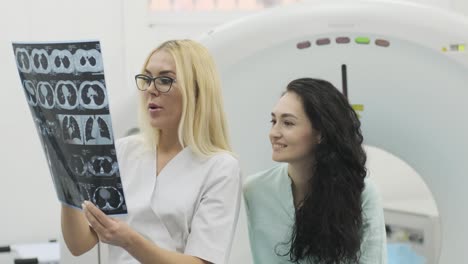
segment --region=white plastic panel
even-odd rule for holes
[[[440,263],[458,263],[467,258],[468,232],[463,226],[468,220],[468,210],[463,202],[468,198],[466,190],[468,165],[468,121],[465,101],[468,97],[468,57],[465,51],[450,51],[450,45],[468,43],[468,23],[465,19],[445,11],[418,5],[380,2],[354,2],[347,4],[343,2],[315,5],[306,3],[288,8],[274,10],[217,28],[201,39],[211,50],[221,70],[227,112],[235,150],[240,156],[245,176],[272,165],[270,145],[267,138],[271,109],[289,81],[299,77],[314,77],[327,79],[341,89],[341,65],[347,64],[348,92],[351,103],[364,105],[364,111],[360,112],[366,144],[383,149],[401,158],[419,173],[433,193],[441,216],[442,233],[441,240],[442,247]],[[352,39],[359,36],[369,37],[371,41],[369,45],[355,43],[335,44],[334,39],[341,36],[348,36]],[[312,44],[310,48],[300,50],[295,47],[297,43],[308,39]],[[390,41],[390,46],[385,48],[373,44],[377,38]],[[317,46],[314,41],[324,37],[332,39],[329,45]]]

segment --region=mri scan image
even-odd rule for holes
[[[111,118],[107,115],[100,115],[96,116],[89,116],[85,117],[86,121],[85,122],[85,143],[88,145],[107,145],[112,143],[111,130],[110,123],[111,125]]]
[[[39,133],[41,135],[46,138],[55,138],[60,139],[61,137],[58,123],[54,120],[45,120],[36,117],[34,120]]]
[[[107,107],[107,102],[106,91],[103,83],[96,81],[86,81],[81,84],[79,89],[80,99],[80,103],[83,108],[90,109],[102,109]]]
[[[93,187],[93,184],[87,183],[80,183],[79,185],[81,192],[82,201],[88,200],[86,201],[91,201],[92,197],[90,193],[90,191]]]
[[[103,65],[102,60],[101,53],[95,49],[86,50],[82,49],[79,49],[75,52],[74,57],[74,63],[75,67],[78,72],[99,72],[103,70]]]
[[[37,92],[35,87],[32,81],[26,80],[22,82],[24,83],[23,84],[24,90],[26,95],[28,104],[33,107],[37,106],[38,101],[37,96]]]
[[[56,102],[59,107],[63,109],[71,110],[76,108],[77,107],[79,102],[78,99],[78,93],[76,85],[71,81],[67,80],[68,81],[59,80],[61,81],[58,81],[55,87],[55,96]]]
[[[58,199],[65,204],[80,208],[82,200],[91,200],[107,214],[126,214],[126,206],[120,176],[119,166],[116,157],[111,118],[109,108],[100,43],[96,41],[82,42],[48,43],[13,43],[16,63],[21,81],[19,84],[24,93],[44,149],[49,167],[57,194]]]
[[[55,105],[55,99],[54,90],[50,83],[46,82],[39,82],[37,85],[37,90],[39,102],[42,107],[48,109],[53,109]]]
[[[59,119],[61,122],[61,129],[63,136],[64,142],[70,144],[77,144],[82,145],[83,143],[83,139],[80,116],[70,115],[59,115]]]
[[[60,132],[58,122],[57,122],[54,120],[51,121],[47,120],[46,119],[45,125],[47,132],[47,134],[49,137],[60,138]]]
[[[50,73],[51,69],[51,65],[49,61],[49,56],[46,50],[42,49],[33,49],[31,55],[32,67],[35,73],[44,74]]]
[[[93,156],[90,161],[89,164],[89,172],[95,176],[110,176],[116,173],[117,169],[118,169],[116,161],[114,161],[114,159],[109,156]]]
[[[75,154],[74,154],[70,157],[69,161],[69,165],[71,169],[76,175],[80,176],[84,176],[86,173],[88,169],[88,165],[85,161],[82,156]]]
[[[54,49],[51,54],[49,58],[49,60],[51,63],[52,71],[56,73],[66,73],[68,74],[73,73],[74,69],[74,61],[73,54],[68,50],[64,50]]]
[[[17,66],[19,71],[23,73],[30,73],[32,70],[31,60],[29,54],[27,50],[23,48],[17,48],[15,52]]]
[[[118,209],[122,206],[124,201],[124,197],[118,189],[112,186],[103,186],[95,189],[92,199],[93,203],[97,206],[102,210],[110,210],[110,211]]]

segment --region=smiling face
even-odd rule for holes
[[[273,109],[272,114],[272,126],[269,135],[273,151],[272,158],[274,161],[281,162],[295,163],[310,160],[314,155],[314,150],[317,143],[319,141],[320,135],[313,127],[311,122],[305,112],[300,98],[296,93],[288,92],[282,96]]]
[[[163,130],[177,131],[182,111],[182,95],[177,80],[172,84],[172,86],[168,93],[162,93],[155,88],[153,82],[144,93],[144,101],[147,106],[150,123],[152,127]],[[148,62],[145,68],[145,74],[152,77],[166,76],[175,79],[177,79],[175,62],[171,54],[164,50],[160,50],[153,53]]]

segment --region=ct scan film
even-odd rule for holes
[[[50,43],[13,43],[14,54],[22,85],[28,103],[46,156],[54,184],[59,200],[68,205],[81,208],[81,203],[85,200],[89,200],[99,207],[105,214],[125,214],[127,211],[116,154],[102,59],[100,43],[96,41],[88,42]]]

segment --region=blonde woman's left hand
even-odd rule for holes
[[[102,211],[89,201],[86,201],[82,204],[83,212],[93,230],[95,231],[98,236],[100,241],[105,243],[124,248],[128,247],[130,245],[131,237],[137,233],[132,229],[124,222],[110,217],[103,213]]]

